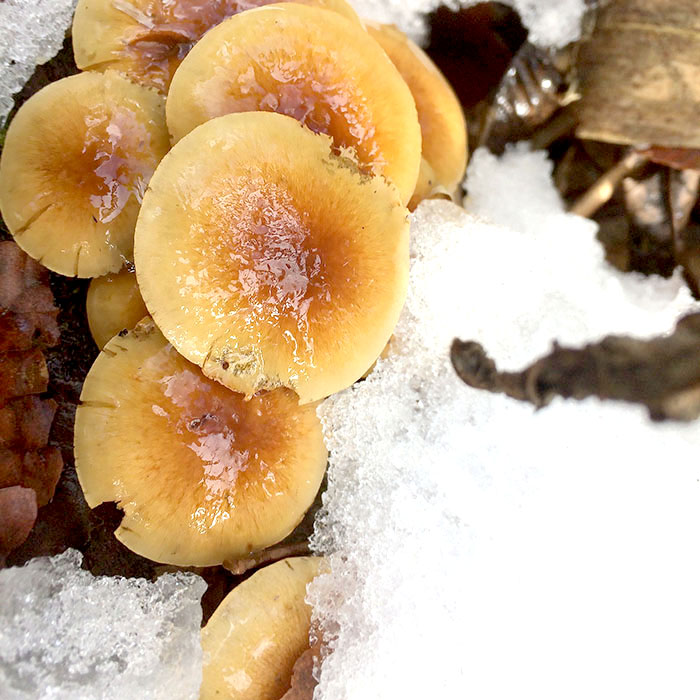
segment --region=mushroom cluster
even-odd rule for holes
[[[8,131],[0,165],[0,210],[16,242],[31,256],[59,274],[93,278],[86,301],[90,330],[101,351],[85,381],[75,424],[76,469],[89,506],[112,500],[125,512],[116,536],[132,550],[161,563],[205,567],[249,555],[279,542],[293,530],[317,496],[327,460],[316,403],[363,378],[387,346],[404,302],[408,283],[408,213],[423,197],[452,194],[459,186],[467,161],[466,127],[459,101],[430,59],[395,28],[363,24],[345,0],[309,0],[271,4],[265,0],[79,0],[73,30],[76,64],[87,71],[45,87],[21,107]],[[204,631],[205,644],[231,632],[230,617],[256,600],[271,621],[278,605],[298,609],[301,621],[283,655],[249,659],[239,647],[235,661],[220,658],[221,642],[205,675],[205,688],[220,685],[222,669],[242,687],[228,688],[237,697],[280,698],[289,687],[294,660],[308,645],[308,616],[303,603],[305,586],[318,569],[318,561],[299,559],[269,566],[233,591]],[[279,671],[267,686],[271,663]]]

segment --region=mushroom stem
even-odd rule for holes
[[[606,172],[570,207],[569,212],[584,217],[590,217],[612,197],[616,188],[626,176],[648,161],[648,157],[635,150],[633,150]]]

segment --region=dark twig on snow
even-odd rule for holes
[[[458,375],[469,386],[508,396],[541,407],[545,406],[556,396],[580,400],[593,396],[603,399],[638,403],[646,406],[652,419],[688,421],[700,417],[700,312],[685,316],[679,321],[673,334],[648,340],[642,340],[621,336],[608,336],[598,343],[587,345],[580,349],[568,349],[555,344],[551,353],[519,372],[500,372],[481,345],[472,341],[454,340],[451,350],[451,358]]]

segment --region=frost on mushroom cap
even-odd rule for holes
[[[416,183],[420,161],[420,131],[413,97],[401,76],[379,45],[355,23],[327,10],[290,3],[256,9],[230,18],[212,30],[193,48],[174,77],[166,107],[168,126],[175,142],[203,122],[223,114],[258,110],[276,112],[296,118],[314,131],[331,135],[338,150],[353,150],[364,170],[390,178],[401,192],[404,203],[408,202]]]
[[[440,184],[450,191],[454,190],[463,178],[467,160],[467,127],[461,105],[452,88],[440,71],[425,52],[394,26],[367,22],[366,27],[368,32],[382,47],[407,83],[415,100],[422,137],[422,155],[432,168]]]
[[[0,208],[4,220],[19,246],[32,257],[50,269],[68,276],[91,277],[118,270],[133,253],[133,232],[143,193],[156,166],[170,146],[165,126],[163,98],[151,90],[135,85],[113,72],[103,74],[85,73],[60,80],[45,87],[23,105],[12,122],[6,136],[0,164]]]
[[[84,70],[103,70],[106,66],[123,72],[136,82],[166,92],[175,71],[185,56],[205,32],[225,19],[240,12],[279,0],[80,0],[77,7],[72,31],[75,60],[78,67]],[[358,23],[359,19],[350,5],[344,0],[294,0],[301,3],[323,7],[337,12]]]
[[[179,352],[229,388],[249,394],[283,385],[295,389],[302,403],[318,400],[357,381],[382,351],[390,337],[404,301],[407,285],[408,251],[407,213],[395,188],[383,179],[362,175],[352,161],[333,155],[330,138],[313,133],[289,117],[262,112],[226,115],[202,125],[176,145],[157,170],[146,194],[137,226],[135,249],[137,276],[145,303],[163,333]]]
[[[178,565],[210,566],[257,551],[281,540],[299,523],[318,491],[325,469],[327,455],[314,405],[300,407],[294,394],[284,388],[248,399],[203,376],[200,369],[185,360],[170,346],[149,318],[129,333],[112,338],[98,357],[85,380],[75,424],[76,469],[88,506],[114,500],[125,513],[116,535],[130,549],[153,560]]]
[[[284,559],[260,570],[238,586],[223,600],[202,631],[202,645],[205,656],[200,700],[229,697],[239,700],[279,700],[290,687],[293,666],[298,657],[309,647],[311,608],[305,601],[307,585],[321,572],[324,560],[315,556]]]
[[[91,335],[100,349],[114,336],[119,332],[125,329],[130,330],[148,313],[139,290],[135,273],[124,268],[120,273],[106,275],[92,280],[88,289],[86,303],[87,317]]]

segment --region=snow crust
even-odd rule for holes
[[[82,555],[73,549],[55,557],[34,559],[24,566],[0,571],[0,696],[5,700],[191,700],[198,698],[202,675],[202,652],[200,642],[201,609],[200,600],[207,586],[199,576],[187,573],[165,574],[152,583],[146,580],[117,577],[95,577],[80,568]]]
[[[585,9],[585,0],[500,0],[505,4],[514,8],[519,14],[524,25],[529,32],[529,40],[534,44],[559,48],[580,38],[581,22]],[[419,44],[424,44],[427,37],[426,15],[434,10],[440,5],[444,5],[454,10],[478,4],[481,0],[351,0],[351,3],[361,17],[379,22],[395,24]]]
[[[605,264],[592,221],[566,214],[550,180],[547,158],[520,146],[499,159],[477,152],[469,169],[469,213],[446,201],[427,201],[411,217],[412,255],[409,297],[392,342],[393,353],[365,381],[325,401],[319,410],[331,454],[328,491],[316,524],[314,549],[330,555],[332,572],[315,580],[308,593],[318,621],[334,637],[331,654],[323,662],[315,700],[462,698],[697,698],[700,693],[697,660],[700,656],[700,462],[700,424],[651,424],[643,409],[626,404],[558,401],[542,410],[466,387],[457,378],[447,357],[453,336],[480,341],[503,368],[518,369],[548,351],[553,339],[577,345],[612,332],[646,336],[670,331],[680,313],[696,307],[682,281],[624,276]]]
[[[20,91],[33,72],[37,65],[41,65],[56,55],[63,43],[66,31],[70,27],[77,0],[3,0],[0,4],[0,127],[13,107],[13,95]]]

